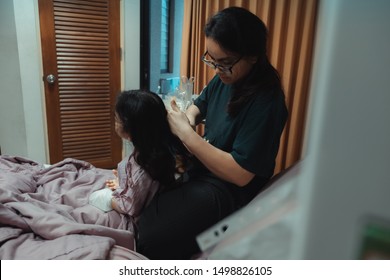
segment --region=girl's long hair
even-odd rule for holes
[[[229,7],[219,12],[209,19],[205,27],[205,33],[206,37],[211,38],[219,44],[225,50],[236,54],[242,57],[257,57],[257,61],[248,75],[240,81],[236,82],[233,86],[233,94],[228,106],[228,111],[230,115],[235,116],[246,103],[256,94],[260,92],[268,92],[275,88],[282,89],[280,78],[277,71],[268,60],[266,48],[267,44],[267,29],[264,23],[255,15],[243,8],[237,7]]]
[[[186,149],[180,140],[171,132],[167,118],[167,112],[164,103],[158,95],[152,92],[143,90],[130,90],[123,92],[118,96],[115,109],[117,116],[122,124],[123,131],[130,135],[134,148],[136,162],[154,179],[159,181],[164,187],[168,188],[175,185],[175,178],[176,164],[175,155],[186,155]]]

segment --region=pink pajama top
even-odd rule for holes
[[[121,161],[118,165],[118,174],[119,188],[113,192],[113,198],[120,209],[125,213],[131,216],[136,220],[145,206],[147,206],[158,190],[160,185],[158,181],[152,179],[148,173],[142,168],[138,164],[135,160],[133,152],[130,156]]]

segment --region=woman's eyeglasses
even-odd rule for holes
[[[239,62],[242,58],[243,57],[238,58],[235,62],[229,65],[224,65],[216,63],[214,61],[206,59],[206,57],[208,53],[208,51],[206,51],[202,57],[201,60],[208,66],[214,69],[215,70],[218,68],[221,72],[225,73],[232,74],[232,70],[233,66]]]

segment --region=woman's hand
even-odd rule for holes
[[[172,133],[179,137],[182,141],[183,141],[186,136],[187,135],[192,132],[193,132],[193,129],[191,125],[189,120],[184,112],[182,112],[176,103],[175,99],[171,99],[171,108],[173,109],[168,111],[168,120]]]

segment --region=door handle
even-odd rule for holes
[[[53,74],[49,74],[48,76],[47,74],[46,81],[50,84],[54,84],[56,80],[56,78]]]

